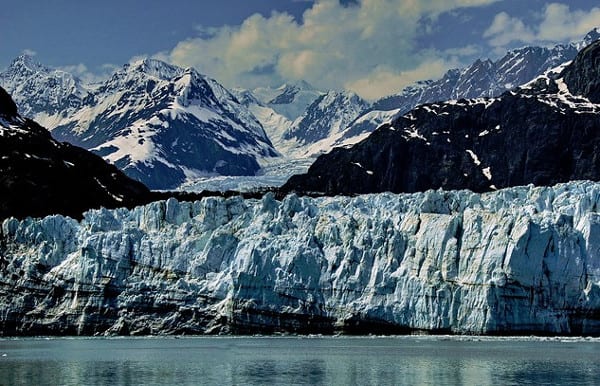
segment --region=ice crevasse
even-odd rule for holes
[[[67,217],[51,216],[41,219],[4,219],[0,241],[0,324],[3,335],[179,334],[232,333],[395,333],[421,331],[472,334],[547,334],[600,335],[600,183],[581,181],[546,187],[523,186],[482,194],[465,191],[431,191],[413,194],[378,194],[348,197],[309,198],[290,195],[278,202],[269,193],[260,200],[216,197],[194,202],[162,201],[132,209],[90,210],[80,222]]]

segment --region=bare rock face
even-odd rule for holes
[[[562,73],[564,80],[572,94],[586,97],[593,103],[600,103],[600,40],[587,47],[579,53],[573,64]]]
[[[88,211],[81,222],[57,215],[38,220],[4,220],[0,242],[0,330],[5,335],[78,334],[268,333],[275,332],[330,333],[397,333],[418,330],[434,332],[478,334],[551,334],[600,335],[600,215],[600,184],[589,182],[575,182],[549,187],[519,187],[483,194],[464,191],[366,195],[358,197],[302,198],[292,195],[278,202],[269,194],[259,200],[209,198],[194,202],[163,201],[132,209]]]

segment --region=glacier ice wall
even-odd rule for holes
[[[550,187],[518,187],[480,195],[467,191],[432,191],[414,194],[381,194],[352,197],[308,198],[291,195],[279,202],[269,195],[260,200],[208,198],[195,202],[161,201],[131,210],[91,210],[81,222],[61,216],[22,220],[8,219],[3,222],[0,243],[0,328],[4,335],[71,334],[253,333],[258,332],[375,333],[423,331],[484,334],[535,333],[562,334],[600,334],[600,183],[574,182]]]

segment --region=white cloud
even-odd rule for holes
[[[501,12],[495,16],[491,26],[485,31],[483,36],[490,39],[490,44],[494,46],[505,46],[514,41],[531,41],[535,40],[535,34],[527,27],[525,25],[523,21],[517,18],[512,17],[505,12]]]
[[[97,71],[91,71],[83,62],[78,64],[61,66],[56,69],[72,74],[83,81],[85,83],[90,84],[100,82],[106,80],[117,68],[117,66],[112,64],[104,64],[100,66]]]
[[[385,95],[390,95],[420,80],[442,77],[443,73],[452,65],[441,59],[434,59],[431,61],[423,62],[416,68],[407,71],[397,72],[387,69],[379,68],[360,79],[349,82],[345,85],[347,89],[360,93],[364,98],[371,99],[375,99]]]
[[[580,39],[588,32],[594,28],[600,26],[600,8],[596,7],[586,10],[571,10],[569,6],[561,3],[549,3],[544,8],[538,19],[536,25],[527,26],[522,19],[512,17],[505,12],[497,14],[489,28],[485,31],[484,35],[492,46],[502,48],[512,43],[543,44],[571,41]]]
[[[544,13],[544,19],[539,27],[538,36],[540,40],[571,40],[580,38],[594,28],[600,26],[600,7],[595,7],[588,11],[580,10],[570,10],[568,5],[557,3],[552,3],[547,6]]]
[[[316,0],[299,21],[284,13],[274,13],[268,17],[256,14],[248,18],[239,26],[226,26],[216,29],[199,29],[200,36],[180,42],[175,48],[158,56],[175,64],[194,67],[230,86],[253,87],[267,83],[273,84],[287,80],[306,80],[320,88],[339,88],[350,87],[361,95],[371,98],[399,91],[402,86],[410,83],[417,74],[422,75],[419,79],[439,76],[445,64],[429,50],[422,50],[414,45],[422,20],[433,20],[442,13],[461,8],[487,5],[499,0],[362,0],[351,6],[342,6],[338,0]]]
[[[36,56],[37,54],[37,52],[31,49],[27,48],[22,51],[22,54],[30,56]]]

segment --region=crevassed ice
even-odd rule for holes
[[[497,333],[531,331],[567,334],[599,333],[600,325],[595,317],[600,307],[600,183],[574,182],[550,187],[518,187],[482,194],[465,191],[432,191],[414,194],[379,194],[354,197],[302,198],[292,195],[278,202],[270,194],[259,200],[208,198],[195,202],[162,201],[133,209],[89,210],[81,222],[60,216],[18,221],[12,218],[2,222],[3,290],[0,294],[0,319],[26,320],[29,326],[71,325],[78,332],[113,333],[140,331],[151,333],[184,331],[211,332],[242,326],[284,329],[319,319],[337,327],[353,321],[376,321],[409,328],[464,333]]]

